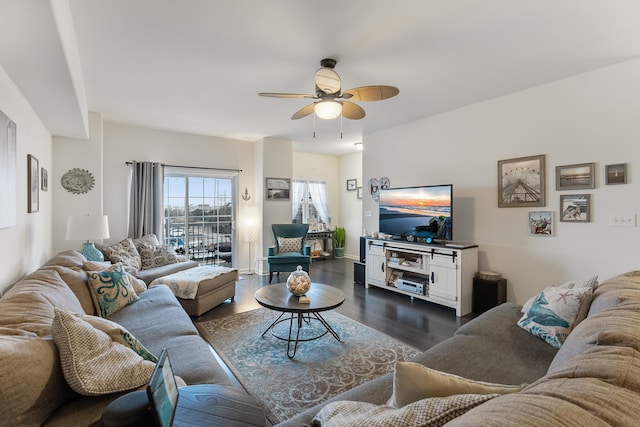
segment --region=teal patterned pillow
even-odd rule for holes
[[[133,288],[128,276],[120,262],[105,270],[100,271],[88,272],[89,283],[93,300],[97,310],[101,317],[106,317],[126,306],[140,299]]]
[[[568,335],[575,326],[582,305],[590,303],[593,291],[591,287],[586,287],[567,289],[554,287],[546,289],[537,296],[529,309],[516,324],[554,347],[560,348]]]

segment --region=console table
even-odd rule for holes
[[[333,259],[333,231],[316,231],[308,232],[306,236],[307,244],[311,245],[312,249],[312,260],[325,259]],[[322,251],[315,251],[315,243],[321,240],[322,247]]]

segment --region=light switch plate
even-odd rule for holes
[[[610,226],[615,227],[636,227],[636,217],[635,213],[621,212],[616,213],[610,213]]]

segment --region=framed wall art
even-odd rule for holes
[[[44,167],[42,168],[41,169],[41,190],[46,192],[47,190],[48,192],[48,171]]]
[[[555,225],[553,221],[553,211],[530,211],[529,214],[529,234],[535,236],[544,236],[549,237],[554,235],[554,231]]]
[[[357,179],[348,179],[346,182],[346,190],[349,191],[355,191],[357,188]]]
[[[0,228],[6,228],[15,226],[17,222],[17,168],[16,145],[17,125],[0,110]]]
[[[498,161],[498,207],[540,207],[545,206],[545,155],[536,155],[532,156],[503,160]]]
[[[287,178],[265,178],[265,186],[266,200],[290,200],[291,180]]]
[[[40,184],[39,179],[39,163],[37,158],[29,154],[27,157],[28,188],[28,213],[34,213],[39,211],[39,188]]]
[[[584,164],[579,164],[559,166],[556,167],[556,190],[560,191],[562,190],[591,189],[595,188],[595,163],[582,163]]]
[[[590,222],[591,200],[591,194],[577,194],[575,195],[560,195],[560,222]]]
[[[613,164],[605,166],[605,185],[627,184],[627,166],[626,162],[621,164]]]

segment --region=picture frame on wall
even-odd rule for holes
[[[553,211],[530,211],[529,214],[529,234],[535,236],[550,237],[554,236],[555,226],[553,219]]]
[[[622,163],[620,164],[613,164],[605,166],[605,184],[608,185],[627,184],[627,163]]]
[[[346,182],[346,190],[349,191],[355,191],[357,188],[357,179],[347,179]]]
[[[283,201],[290,200],[291,180],[287,178],[271,178],[267,177],[265,180],[265,194],[266,200],[279,200]]]
[[[545,155],[535,155],[533,156],[524,157],[502,160],[498,160],[498,207],[542,207],[546,205],[545,179]]]
[[[556,191],[583,189],[591,189],[595,188],[595,163],[584,163],[580,164],[566,165],[560,166],[556,166]]]
[[[41,169],[41,190],[45,192],[49,191],[48,190],[48,171],[44,167],[42,168]]]
[[[39,189],[40,185],[39,178],[39,162],[37,158],[29,154],[27,157],[28,188],[28,213],[34,213],[39,211]]]
[[[363,187],[361,186],[359,187],[357,187],[357,197],[358,199],[362,199],[363,197]]]
[[[560,222],[590,222],[591,200],[591,194],[575,194],[573,195],[560,195]]]

